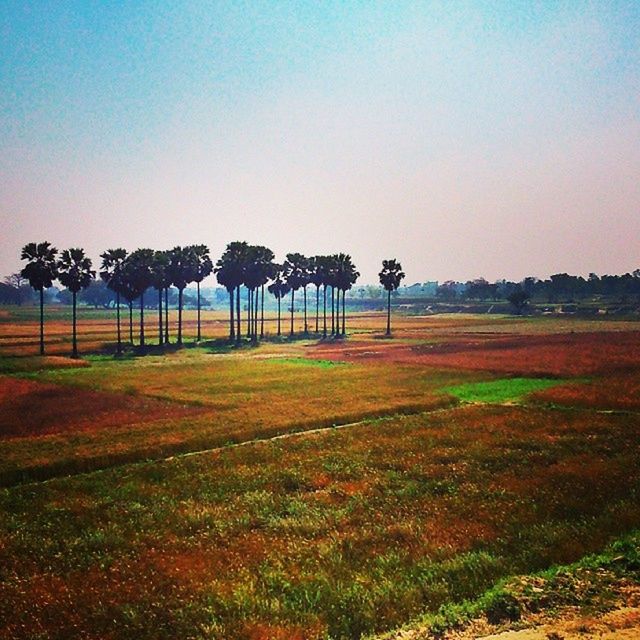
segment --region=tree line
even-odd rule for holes
[[[449,301],[480,300],[493,300],[507,299],[515,293],[523,292],[528,299],[543,301],[550,303],[571,302],[600,296],[624,302],[640,296],[640,269],[620,275],[599,275],[592,273],[586,278],[565,273],[552,274],[547,280],[528,276],[519,282],[501,280],[491,283],[483,278],[461,282],[450,280],[441,283],[436,290],[436,298]]]
[[[264,288],[275,297],[278,303],[277,336],[282,335],[281,300],[290,294],[290,336],[294,336],[294,310],[296,292],[301,291],[303,299],[305,337],[311,332],[308,311],[308,286],[315,286],[315,333],[324,336],[342,337],[346,335],[345,293],[352,288],[360,275],[349,255],[344,253],[307,257],[299,253],[288,253],[283,263],[277,263],[273,252],[267,247],[240,242],[231,242],[214,265],[206,245],[178,246],[166,251],[139,249],[129,253],[123,248],[110,249],[101,254],[100,277],[116,297],[117,353],[121,354],[123,345],[120,313],[121,299],[126,302],[129,310],[129,341],[133,346],[133,302],[139,300],[140,317],[139,346],[145,348],[144,295],[150,288],[157,291],[158,345],[170,343],[168,304],[169,288],[176,287],[178,295],[177,344],[183,345],[183,299],[185,287],[194,282],[197,286],[197,341],[201,340],[201,312],[200,283],[212,273],[229,295],[229,341],[237,343],[245,336],[255,342],[264,337]],[[77,357],[77,295],[97,278],[92,262],[81,248],[66,249],[60,253],[48,242],[25,244],[20,257],[27,263],[20,273],[39,294],[40,312],[40,353],[44,356],[44,292],[57,280],[71,292],[73,312],[72,321],[72,357]],[[390,291],[397,289],[404,275],[397,260],[385,260],[379,276],[381,284],[389,291],[387,329],[390,334]],[[246,290],[247,312],[243,330],[241,312],[241,287]],[[319,318],[322,305],[322,326]]]

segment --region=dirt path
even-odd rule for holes
[[[521,585],[532,580],[543,588],[536,587],[547,604],[535,612],[525,608],[520,619],[515,622],[492,624],[483,616],[473,620],[461,628],[447,631],[442,635],[434,635],[428,626],[417,624],[379,637],[378,640],[580,640],[640,640],[640,585],[631,577],[616,577],[605,569],[601,568],[590,571],[577,571],[570,576],[577,587],[585,589],[583,597],[577,597],[571,605],[554,603],[553,589],[534,578],[523,578]]]
[[[578,615],[574,617],[570,615],[564,618],[519,630],[511,630],[485,635],[460,635],[456,637],[461,640],[468,640],[472,638],[484,640],[593,640],[635,640],[640,639],[640,607],[623,607],[598,616],[590,616]]]

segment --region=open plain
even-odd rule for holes
[[[266,342],[228,347],[225,314],[204,312],[202,342],[194,344],[194,314],[186,313],[184,348],[131,349],[121,358],[113,356],[114,314],[82,309],[79,322],[81,360],[69,359],[69,313],[55,309],[47,319],[47,357],[37,357],[37,311],[27,308],[0,315],[0,638],[135,638],[298,639],[357,638],[386,633],[418,620],[437,631],[458,625],[463,605],[503,598],[509,579],[579,562],[635,535],[640,522],[640,321],[482,315],[394,316],[393,338],[384,338],[384,313],[350,314],[346,340],[304,336],[297,316],[295,339],[275,339],[275,320],[268,317]],[[149,315],[146,339],[153,344],[153,316]],[[629,562],[625,570],[636,574],[640,567]]]

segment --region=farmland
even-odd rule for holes
[[[304,338],[296,317],[297,339],[274,339],[275,319],[267,318],[268,340],[258,346],[227,347],[225,315],[205,311],[202,343],[193,344],[195,317],[186,313],[186,348],[113,356],[114,326],[112,314],[82,310],[80,322],[82,360],[69,359],[69,317],[57,309],[47,321],[48,357],[37,357],[37,314],[28,309],[0,315],[0,633],[0,638],[181,638],[314,639],[371,637],[481,597],[504,579],[576,562],[640,528],[640,321],[464,315],[394,317],[394,338],[384,339],[384,315],[373,312],[349,316],[347,340]],[[152,317],[146,335],[154,342]]]

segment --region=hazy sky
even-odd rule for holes
[[[448,278],[545,276],[555,272],[625,272],[640,267],[640,2],[522,1],[365,2],[331,1],[230,2],[90,1],[17,2],[1,0],[0,11],[0,276],[18,270],[20,246],[30,241],[51,240],[57,247],[83,246],[96,261],[101,250],[115,246],[169,248],[177,244],[207,243],[216,259],[228,241],[241,239],[270,246],[281,260],[288,250],[310,254],[349,251],[366,281],[375,281],[381,258],[400,258],[410,282]]]

